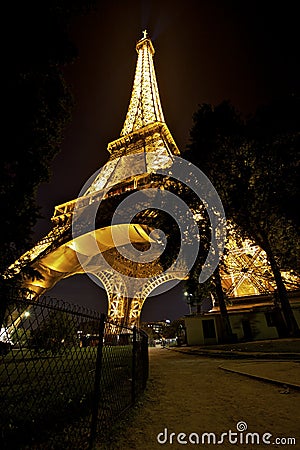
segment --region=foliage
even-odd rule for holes
[[[299,202],[300,192],[299,166],[300,162],[300,109],[300,96],[293,93],[293,95],[284,96],[274,99],[268,104],[260,107],[252,118],[249,119],[247,124],[249,136],[254,140],[256,161],[260,169],[264,169],[264,173],[258,174],[263,177],[267,177],[267,182],[271,188],[271,197],[268,199],[272,206],[279,208],[285,219],[288,219],[296,229],[299,235],[299,215],[296,206]]]
[[[249,237],[266,252],[271,266],[288,328],[295,331],[297,327],[290,308],[280,271],[284,269],[299,269],[297,251],[299,247],[299,226],[292,207],[299,203],[298,171],[300,142],[299,115],[300,100],[298,96],[289,96],[272,102],[263,108],[259,108],[256,114],[245,121],[228,100],[215,107],[205,104],[200,106],[194,117],[194,124],[190,134],[191,140],[185,156],[205,172],[217,190],[223,203],[227,217],[239,227],[243,237]]]
[[[160,339],[161,338],[161,334],[153,329],[152,327],[149,327],[147,323],[141,323],[141,324],[140,328],[146,333],[149,339],[149,341],[152,341],[156,339]]]
[[[51,162],[60,150],[64,131],[70,119],[73,103],[72,94],[64,79],[63,70],[64,66],[73,62],[77,55],[77,50],[68,37],[68,29],[73,16],[84,13],[94,6],[89,0],[64,1],[47,0],[40,2],[8,2],[5,6],[5,21],[10,25],[6,43],[7,55],[6,61],[7,73],[5,114],[7,121],[5,128],[6,138],[6,146],[0,157],[0,199],[2,207],[2,231],[0,241],[1,251],[0,270],[4,269],[21,254],[30,247],[33,227],[40,216],[40,209],[36,201],[37,188],[41,183],[49,181]]]
[[[77,340],[77,330],[70,314],[60,311],[52,311],[39,325],[35,330],[31,330],[30,346],[34,348],[38,351],[50,351],[54,354],[60,351],[66,346],[73,346]]]
[[[25,328],[21,326],[19,327],[14,328],[13,332],[11,336],[11,339],[13,343],[18,345],[19,346],[27,347],[26,346],[27,342],[29,342],[31,338],[31,333],[30,329],[25,329]]]
[[[164,336],[164,338],[169,339],[176,338],[180,332],[181,329],[185,327],[185,324],[184,319],[177,319],[173,321],[172,322],[169,326],[168,325],[165,329],[163,334]]]
[[[299,97],[293,96],[258,109],[257,114],[251,118],[243,121],[240,115],[229,102],[223,102],[214,108],[210,105],[201,105],[194,117],[194,125],[191,131],[191,142],[185,156],[201,168],[209,177],[218,191],[226,211],[226,216],[238,225],[242,233],[263,247],[263,239],[260,230],[268,234],[276,257],[281,259],[282,268],[297,269],[297,245],[299,245],[299,225],[295,205],[299,203],[299,181],[300,121],[299,112],[300,102]]]

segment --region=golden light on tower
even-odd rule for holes
[[[91,237],[96,238],[98,250],[104,254],[106,259],[123,274],[130,274],[134,268],[118,254],[117,249],[126,244],[125,236],[130,236],[130,243],[142,246],[151,243],[151,230],[147,225],[131,223],[118,226],[117,232],[113,227],[100,225],[95,231],[74,238],[72,234],[72,221],[76,208],[83,211],[87,209],[101,197],[103,205],[113,197],[118,198],[124,191],[136,189],[141,179],[145,179],[158,168],[165,168],[172,164],[173,155],[181,154],[165,122],[160,100],[153,59],[155,50],[146,30],[144,30],[142,39],[136,43],[137,60],[133,86],[127,114],[119,138],[109,143],[107,149],[110,155],[108,162],[99,172],[93,181],[87,186],[81,197],[55,207],[52,221],[54,225],[52,230],[30,250],[20,257],[7,271],[7,276],[12,277],[29,265],[41,274],[41,278],[33,280],[27,278],[23,283],[33,297],[37,298],[61,280],[76,274],[87,272],[91,273],[100,280],[106,291],[108,298],[108,314],[112,319],[134,324],[138,324],[143,304],[148,295],[159,285],[173,279],[181,279],[181,271],[157,276],[157,265],[147,266],[147,270],[140,264],[139,269],[141,274],[150,279],[143,287],[138,289],[132,297],[128,297],[128,290],[121,276],[117,276],[99,265],[94,264],[94,248],[91,242]],[[129,167],[125,157],[129,155],[139,155],[141,164],[139,175],[128,178]],[[85,270],[78,260],[78,255],[85,259]],[[103,190],[112,190],[103,196]],[[105,216],[105,206],[102,210]]]
[[[147,223],[139,223],[129,222],[116,225],[108,224],[112,205],[117,207],[119,202],[130,192],[153,187],[151,177],[159,169],[169,169],[175,159],[180,153],[165,121],[160,99],[153,58],[155,53],[154,47],[145,29],[142,38],[136,43],[137,59],[131,95],[125,120],[119,137],[107,145],[109,156],[107,164],[99,170],[96,176],[85,184],[79,198],[56,206],[52,217],[53,229],[33,247],[8,268],[6,276],[12,278],[26,267],[30,267],[40,273],[41,277],[34,279],[25,279],[23,285],[31,297],[37,298],[61,280],[76,274],[85,273],[91,274],[99,280],[106,291],[108,299],[108,314],[111,319],[131,325],[138,325],[143,305],[146,299],[158,286],[169,281],[187,279],[184,263],[172,271],[160,273],[161,265],[159,261],[147,265],[131,263],[118,251],[130,243],[135,245],[142,251],[158,239],[151,234],[153,230]],[[228,296],[232,297],[273,291],[275,284],[265,276],[268,267],[265,255],[260,248],[246,240],[241,245],[234,236],[230,236],[224,262],[228,269],[222,273],[222,282]],[[75,216],[83,216],[101,203],[95,222],[95,229],[74,236],[72,227]],[[130,287],[124,279],[131,276],[135,272],[139,272],[141,278],[145,278],[144,284],[136,286],[132,281]],[[104,255],[112,270],[96,258],[99,253]],[[131,160],[128,156],[134,157],[135,173],[131,175]],[[197,221],[201,218],[196,210],[191,213]],[[165,184],[161,181],[158,189],[163,190]]]

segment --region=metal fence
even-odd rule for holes
[[[128,328],[108,321],[105,315],[50,298],[45,297],[37,301],[29,301],[17,298],[10,300],[0,334],[0,419],[1,428],[0,448],[37,449],[93,449],[96,442],[104,442],[116,420],[132,406],[145,388],[148,376],[148,344],[147,335],[142,331],[135,328]]]

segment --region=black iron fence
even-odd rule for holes
[[[0,333],[0,418],[1,429],[0,449],[81,449],[92,449],[97,442],[105,441],[113,425],[135,402],[146,386],[148,374],[148,343],[146,334],[135,328],[129,328],[110,322],[105,315],[74,305],[67,304],[45,296],[38,301],[32,301],[16,298],[10,301]]]

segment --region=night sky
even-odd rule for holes
[[[186,147],[192,122],[192,116],[198,105],[205,102],[214,105],[228,99],[245,116],[254,112],[257,106],[266,102],[272,97],[281,93],[299,91],[299,26],[296,2],[191,0],[179,1],[99,1],[97,11],[76,19],[71,26],[70,35],[78,50],[77,61],[65,69],[65,75],[73,93],[76,102],[71,125],[67,128],[61,151],[53,163],[51,181],[40,188],[38,198],[44,217],[37,224],[35,235],[36,241],[51,229],[51,218],[55,206],[75,198],[88,178],[108,160],[107,144],[119,137],[129,103],[136,63],[135,43],[142,38],[142,30],[147,29],[156,51],[154,61],[162,105],[166,122],[180,150]],[[85,305],[102,311],[106,310],[105,291],[101,289],[86,276],[75,276],[61,282],[48,293],[52,296]],[[175,319],[188,312],[182,293],[182,286],[178,285],[167,293],[149,298],[145,304],[141,320]]]

